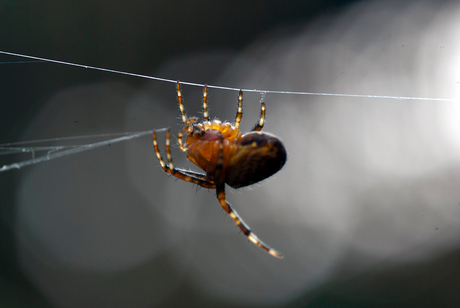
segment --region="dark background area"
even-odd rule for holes
[[[296,2],[262,1],[237,2],[223,1],[216,3],[205,1],[194,3],[187,1],[136,1],[130,2],[94,1],[42,1],[4,1],[1,6],[1,34],[2,50],[70,62],[143,74],[148,74],[168,60],[182,55],[207,51],[225,50],[238,51],[271,29],[284,25],[300,24],[328,11],[334,11],[353,1],[300,1]],[[98,72],[59,65],[41,63],[31,64],[2,64],[2,82],[1,129],[4,142],[13,141],[20,136],[22,128],[39,109],[43,101],[58,90],[73,84],[123,79],[132,84],[145,83],[145,80]],[[21,61],[25,59],[2,56],[2,62]],[[181,76],[168,76],[179,80]]]
[[[235,57],[256,41],[269,39],[272,31],[277,30],[276,35],[282,37],[286,28],[294,34],[298,27],[341,18],[341,13],[359,2],[355,1],[332,1],[138,1],[124,2],[102,1],[6,1],[0,2],[0,50],[147,75],[164,71],[160,77],[204,83],[216,80],[223,69],[217,65]],[[63,266],[66,270],[78,272],[76,285],[84,286],[94,280],[104,286],[106,282],[133,279],[133,288],[141,282],[148,289],[150,270],[165,276],[165,285],[179,276],[175,291],[151,306],[172,307],[378,307],[433,307],[439,303],[446,307],[456,307],[460,298],[457,293],[460,282],[460,253],[456,247],[418,262],[399,262],[405,255],[392,259],[379,259],[365,271],[354,270],[358,261],[373,259],[374,255],[365,256],[355,247],[350,247],[330,270],[331,280],[327,279],[313,287],[298,287],[288,300],[270,303],[240,299],[230,300],[211,296],[195,283],[195,271],[186,272],[175,264],[166,253],[145,262],[147,270],[142,266],[108,274],[102,271],[95,274],[86,268],[80,270]],[[120,92],[120,101],[135,95],[136,89],[150,87],[152,92],[170,93],[173,88],[170,84],[50,63],[35,62],[15,63],[29,60],[0,55],[0,143],[14,142],[21,139],[31,123],[47,103],[66,90],[96,84],[110,84]],[[41,289],[36,279],[24,271],[24,260],[30,260],[18,245],[17,225],[18,213],[18,183],[28,178],[27,170],[0,173],[0,278],[0,306],[11,307],[73,307],[78,304],[64,304],[53,299],[48,290]],[[146,129],[173,126],[178,116],[174,100],[172,105],[158,106],[156,117]],[[56,271],[44,271],[52,282],[59,275],[61,263],[54,265],[46,247],[38,244],[35,251],[44,252],[43,266]],[[200,53],[219,54],[216,60],[187,66],[181,59]],[[93,124],[80,114],[75,119],[69,118],[75,132],[91,130]],[[104,115],[104,108],[117,111],[118,105],[105,104],[97,105],[98,97],[75,96],[81,99],[94,99],[94,111]],[[452,166],[452,179],[445,185],[455,191],[458,180],[457,165]],[[386,199],[388,195],[368,194],[357,203],[367,204],[376,199]],[[111,301],[97,300],[97,294],[91,294],[95,299],[88,302],[94,307],[114,306]],[[61,137],[64,132],[42,125],[49,138]],[[79,292],[63,287],[67,281],[56,279],[55,285],[57,292]],[[107,121],[104,132],[119,132],[119,128],[101,117],[99,125]],[[187,101],[199,101],[200,89],[194,90],[186,88],[189,92]],[[133,302],[126,307],[150,307],[144,302]],[[192,192],[187,202],[200,203],[198,196]],[[271,262],[260,259],[265,270],[270,271]],[[228,86],[251,88],[252,84],[224,84]],[[408,184],[397,188],[411,193],[413,188]],[[281,189],[287,200],[292,197],[293,192]],[[289,142],[303,148],[303,139]],[[418,248],[409,250],[408,255],[413,256],[418,254]],[[432,1],[434,7],[441,7],[444,1]],[[231,196],[236,204],[240,195],[235,193]],[[79,160],[83,161],[93,154],[83,154]],[[279,118],[278,123],[288,123],[289,119]],[[226,266],[224,258],[220,263],[214,259],[217,265]],[[216,203],[213,193],[209,193],[208,197]],[[129,295],[136,294],[137,290],[128,290]],[[175,99],[173,93],[164,100]],[[287,262],[284,269],[289,270],[291,266]],[[292,90],[312,90],[301,87]],[[169,63],[177,58],[176,66]],[[314,266],[309,273],[313,276],[315,272]],[[170,178],[170,186],[177,185]],[[163,118],[172,118],[163,124]],[[166,176],[157,180],[166,182]],[[110,96],[111,103],[118,99]],[[322,41],[319,30],[317,40]],[[381,188],[391,190],[392,185]],[[285,285],[294,283],[286,279]],[[59,169],[59,164],[49,168]],[[156,94],[161,98],[168,94]],[[74,169],[76,179],[79,170]],[[179,205],[190,208],[191,204]],[[327,87],[317,91],[327,91]]]
[[[236,52],[274,27],[305,22],[329,10],[336,10],[351,1],[141,1],[3,1],[0,5],[0,49],[6,51],[147,75],[170,59],[183,55],[205,51],[226,50]],[[2,143],[17,141],[31,120],[49,98],[62,89],[81,84],[118,80],[136,86],[147,82],[141,79],[48,63],[7,63],[29,60],[1,55],[1,70],[0,138]],[[25,292],[32,301],[24,300],[23,305],[32,307],[51,305],[21,272],[18,266],[13,229],[14,211],[15,174],[2,174],[1,223],[1,267],[2,284],[6,292],[16,293],[15,299],[20,299]],[[167,78],[181,79],[180,74],[185,72],[178,71],[178,76],[159,76]],[[196,300],[200,303],[200,296],[196,294]]]

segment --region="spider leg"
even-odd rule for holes
[[[183,140],[183,138],[182,138],[185,132],[192,129],[190,125],[192,123],[196,121],[198,119],[194,118],[187,119],[186,126],[178,133],[177,138],[179,146],[180,149],[184,152],[187,150],[184,145]],[[190,130],[189,133],[191,132]]]
[[[256,123],[255,127],[251,130],[254,131],[259,131],[263,128],[265,120],[265,103],[263,102],[261,102],[261,112],[258,123]]]
[[[205,180],[202,174],[194,172],[190,172],[186,170],[179,169],[175,169],[173,164],[171,155],[170,150],[170,132],[168,129],[166,136],[166,153],[169,165],[167,165],[162,158],[159,150],[155,132],[152,134],[153,139],[153,143],[156,154],[161,166],[165,172],[185,181],[191,182],[195,184],[199,185],[205,188],[211,189],[217,186],[213,183]]]
[[[203,121],[209,121],[209,115],[207,105],[207,85],[204,86],[203,95]]]
[[[189,130],[189,134],[191,131],[191,125],[189,125],[197,120],[196,118],[192,118],[188,119],[185,113],[185,109],[183,103],[180,84],[178,80],[177,82],[176,87],[177,92],[178,102],[182,120],[185,125],[185,126],[182,130],[178,135],[178,141],[180,149],[185,152],[187,150],[186,149],[183,144],[182,136],[184,135],[185,131]],[[205,92],[207,91],[207,87],[205,85]],[[205,93],[204,96],[203,100],[205,100]]]
[[[234,126],[238,128],[242,118],[243,112],[243,107],[242,109],[243,103],[243,93],[241,89],[239,92],[238,101],[238,105],[237,112],[235,120],[235,122]]]
[[[225,184],[217,185],[217,197],[220,203],[223,208],[230,216],[241,230],[248,238],[252,242],[258,246],[265,250],[270,254],[276,257],[281,258],[284,256],[281,253],[270,247],[270,246],[263,242],[253,233],[249,227],[242,219],[238,214],[225,199]]]
[[[184,124],[189,124],[187,123],[188,121],[187,116],[186,116],[184,107],[182,99],[181,90],[180,84],[178,80],[176,86],[178,101],[179,107],[181,115],[182,120]]]
[[[217,183],[217,196],[218,200],[222,207],[230,216],[241,230],[248,238],[252,242],[258,246],[265,250],[270,254],[276,257],[281,258],[284,256],[279,252],[272,248],[268,245],[260,240],[251,230],[249,227],[232,207],[231,204],[226,201],[225,187],[225,183],[223,179],[222,172],[224,159],[223,156],[223,136],[221,135],[219,146],[218,156],[215,169],[215,180]]]

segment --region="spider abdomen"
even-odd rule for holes
[[[281,169],[285,164],[287,155],[284,146],[279,138],[272,134],[259,132],[252,132],[242,135],[237,144],[237,149],[230,159],[225,172],[225,182],[230,186],[234,188],[238,188],[250,185],[269,177]]]

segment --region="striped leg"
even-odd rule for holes
[[[153,144],[156,154],[161,166],[165,172],[183,180],[196,184],[209,189],[215,188],[217,186],[213,183],[205,180],[205,175],[196,172],[179,169],[175,169],[173,163],[170,151],[170,131],[168,130],[166,134],[166,153],[169,165],[167,165],[162,158],[159,150],[155,132],[152,134],[153,140]]]
[[[196,118],[191,118],[187,120],[186,125],[178,134],[177,138],[179,146],[180,149],[185,152],[187,150],[184,145],[183,141],[183,137],[186,131],[187,131],[190,133],[192,131],[192,127],[193,126],[189,125],[197,120]]]
[[[235,126],[238,128],[242,118],[243,110],[242,105],[243,107],[243,95],[242,90],[239,91],[238,102],[237,112],[236,116],[235,121],[234,127]]]
[[[179,107],[181,115],[182,121],[185,125],[186,124],[188,119],[185,113],[185,111],[182,99],[181,90],[180,84],[179,81],[177,81],[176,88],[178,100]]]
[[[251,130],[254,131],[259,131],[263,128],[265,120],[265,103],[263,102],[261,102],[261,112],[258,123],[256,123],[255,127]]]
[[[210,120],[207,105],[207,87],[205,84],[203,92],[203,121],[208,121]]]
[[[241,230],[248,238],[252,242],[258,246],[265,250],[270,254],[276,257],[281,258],[284,256],[282,254],[263,242],[251,231],[249,227],[233,209],[230,204],[225,199],[225,184],[217,185],[217,197],[220,203],[223,208],[230,216]]]

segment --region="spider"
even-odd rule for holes
[[[265,104],[261,101],[261,112],[259,120],[251,132],[242,134],[238,131],[242,116],[243,95],[241,89],[238,98],[238,104],[235,123],[222,122],[217,119],[211,121],[208,113],[207,102],[207,86],[204,86],[203,95],[203,121],[197,124],[197,118],[188,118],[185,113],[182,97],[180,83],[177,81],[177,94],[179,107],[184,128],[177,135],[179,148],[186,153],[188,159],[202,169],[205,173],[201,173],[174,167],[170,150],[170,133],[169,128],[166,134],[166,154],[169,165],[165,164],[159,150],[156,136],[153,132],[153,144],[155,152],[160,164],[164,171],[178,178],[209,189],[216,189],[218,202],[231,217],[249,240],[275,257],[282,258],[282,254],[260,240],[226,200],[225,189],[225,184],[234,188],[238,188],[253,184],[271,176],[282,168],[286,160],[286,151],[280,139],[271,134],[259,132],[264,127],[265,117]],[[184,134],[188,134],[184,144],[183,140]]]

